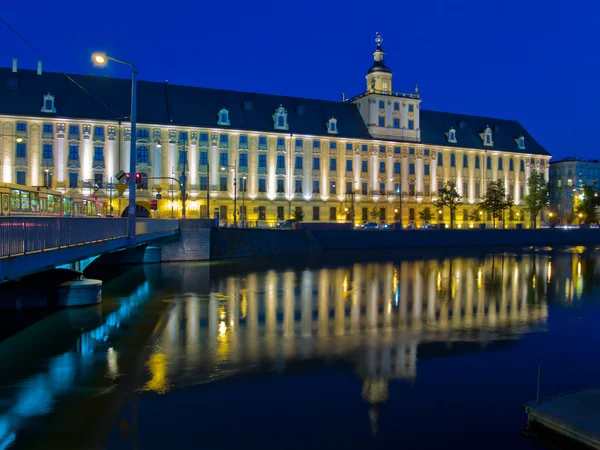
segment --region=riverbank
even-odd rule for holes
[[[457,229],[427,230],[356,230],[332,229],[296,230],[225,229],[211,229],[210,244],[210,260],[215,260],[259,256],[308,254],[336,250],[397,249],[397,250],[425,248],[429,249],[458,248],[516,247],[543,246],[551,247],[568,246],[592,246],[600,245],[600,229],[511,229],[489,230],[472,229],[466,230]]]

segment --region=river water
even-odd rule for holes
[[[597,384],[600,374],[598,329],[600,322],[600,251],[576,247],[561,249],[531,249],[494,253],[336,253],[306,257],[287,257],[218,263],[168,264],[135,267],[104,285],[102,305],[56,312],[0,343],[0,450],[26,448],[186,449],[295,448],[406,448],[411,449],[468,448],[505,449],[570,448],[569,444],[552,440],[528,440],[518,433],[527,423],[521,405],[535,398],[538,366],[542,366],[541,395],[547,396]]]

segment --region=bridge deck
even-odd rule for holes
[[[49,268],[112,251],[131,245],[127,235],[127,218],[50,218],[46,217],[24,218],[0,218],[0,281],[17,278]],[[179,221],[163,219],[137,219],[135,245],[179,233]]]

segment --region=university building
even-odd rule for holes
[[[373,62],[367,73],[365,91],[349,99],[329,101],[138,81],[138,115],[136,139],[137,172],[143,174],[137,197],[140,212],[149,211],[158,192],[162,193],[154,215],[162,217],[180,216],[182,209],[179,187],[167,178],[185,181],[189,195],[186,202],[187,217],[206,217],[208,196],[211,217],[217,211],[221,218],[233,223],[235,198],[237,220],[264,226],[289,217],[294,210],[302,208],[305,221],[351,221],[353,205],[356,223],[397,221],[401,211],[403,224],[420,224],[419,211],[431,206],[441,185],[448,180],[455,183],[465,203],[456,215],[457,226],[472,226],[467,214],[476,208],[491,180],[501,180],[518,206],[527,192],[527,180],[533,169],[548,177],[550,155],[517,121],[422,110],[420,92],[400,93],[393,90],[393,72],[385,63],[381,36],[377,36]],[[38,70],[20,70],[15,59],[12,68],[0,68],[0,182],[35,186],[48,186],[67,193],[74,191],[109,198],[112,192],[116,216],[126,210],[126,200],[120,201],[110,182],[120,170],[128,172],[131,135],[129,120],[131,83],[128,79],[75,75],[43,72],[38,62]],[[436,210],[434,220],[448,220],[448,210],[439,216]]]

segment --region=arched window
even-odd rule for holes
[[[50,113],[56,113],[56,110],[54,104],[54,96],[49,93],[43,97],[43,106],[41,110],[41,112]]]
[[[523,172],[525,171],[524,164],[524,160],[521,160],[520,163],[520,171]]]
[[[455,167],[456,163],[455,165],[455,154],[453,153],[451,153],[450,158],[450,165],[451,167]]]
[[[463,166],[464,168],[468,168],[468,157],[465,153],[465,155],[463,155]]]
[[[274,129],[279,130],[288,130],[289,126],[287,122],[287,118],[288,116],[287,112],[280,103],[279,109],[278,107],[275,112],[272,116],[274,123]]]
[[[509,161],[509,171],[514,171],[514,162],[512,158]]]
[[[491,158],[489,155],[486,160],[486,168],[487,170],[491,170],[492,169],[492,165]]]
[[[475,159],[475,169],[480,169],[480,160],[479,156],[476,156]]]
[[[456,137],[456,131],[454,128],[450,128],[447,134],[448,138],[448,142],[452,143],[456,143],[457,142]]]
[[[442,154],[440,151],[438,154],[438,166],[443,166],[443,159]]]
[[[504,159],[500,158],[498,160],[498,170],[503,170],[503,160]]]

